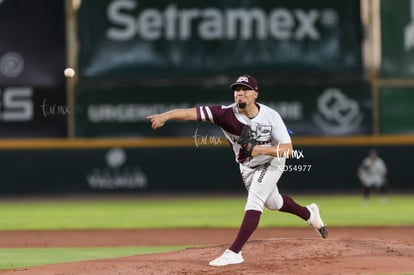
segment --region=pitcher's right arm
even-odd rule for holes
[[[147,116],[147,119],[149,119],[151,123],[151,126],[154,130],[159,128],[163,126],[169,120],[191,120],[196,121],[197,119],[197,113],[196,108],[182,108],[178,109],[174,109],[160,114],[155,114]]]

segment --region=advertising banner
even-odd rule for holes
[[[35,88],[28,86],[15,86],[13,87],[0,87],[0,138],[17,138],[46,137],[63,137],[67,136],[67,127],[66,123],[67,117],[71,111],[66,104],[65,89],[54,88]]]
[[[380,115],[381,121],[381,133],[386,134],[414,134],[414,108],[413,110],[414,102],[414,87],[384,87],[380,89],[380,93],[381,111]]]
[[[80,45],[80,53],[78,61],[81,78],[91,78],[131,80],[144,79],[150,77],[163,77],[214,76],[242,71],[248,71],[253,74],[261,73],[344,74],[357,74],[361,72],[361,37],[360,0],[335,1],[327,0],[308,1],[304,0],[258,1],[249,0],[235,1],[203,0],[199,1],[133,0],[89,0],[83,1],[78,14],[78,29]]]
[[[9,150],[0,151],[0,165],[2,165],[2,183],[0,187],[0,194],[61,194],[104,193],[125,192],[129,193],[193,191],[198,190],[216,190],[229,191],[242,190],[243,186],[239,184],[240,178],[230,150],[226,148],[198,148],[194,147],[184,148],[127,148],[117,147],[113,148],[91,149]],[[210,163],[215,163],[221,174],[219,182],[215,173],[201,173]],[[183,164],[178,159],[200,159],[196,162]],[[21,161],[30,159],[30,165]],[[229,173],[222,173],[225,169]]]
[[[132,194],[153,193],[216,192],[246,192],[237,165],[234,160],[232,149],[225,147],[194,147],[158,148],[126,148],[118,147],[112,148],[88,149],[74,148],[70,149],[28,150],[0,150],[0,164],[2,168],[2,181],[0,187],[0,195],[69,194],[112,194],[121,193]],[[315,147],[309,146],[301,148],[301,158],[288,160],[278,185],[281,190],[292,192],[310,191],[319,193],[350,192],[361,190],[361,185],[357,176],[357,169],[372,147],[366,146],[327,146]],[[414,146],[378,146],[377,151],[388,167],[388,184],[391,191],[413,190],[411,168]]]
[[[381,74],[384,77],[414,77],[414,1],[410,0],[401,0],[397,1],[381,0],[381,48],[382,53]]]
[[[212,135],[221,134],[219,128],[208,123],[188,122],[169,122],[162,128],[156,131],[152,130],[146,117],[151,114],[164,112],[174,108],[187,108],[203,105],[227,105],[233,103],[233,91],[227,86],[210,86],[206,85],[192,86],[156,87],[152,86],[116,87],[105,86],[100,88],[79,85],[76,92],[76,137],[129,137],[166,136],[193,136],[196,131]],[[331,136],[356,135],[372,134],[372,107],[370,86],[366,81],[352,83],[314,83],[290,85],[259,84],[259,102],[266,104],[279,112],[289,128],[293,131],[294,135]]]
[[[64,0],[38,0],[34,1],[20,0],[2,0],[0,6],[0,87],[11,86],[53,87],[64,86],[65,80],[63,74],[66,62],[65,53],[65,21]]]

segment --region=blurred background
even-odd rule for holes
[[[373,147],[389,166],[388,180],[390,191],[400,193],[414,191],[411,170],[414,152],[414,0],[349,0],[345,1],[315,0],[168,1],[158,0],[0,0],[0,195],[77,194],[219,192],[238,192],[244,188],[231,150],[219,129],[213,125],[193,122],[170,122],[157,132],[152,130],[146,116],[176,108],[210,104],[228,104],[233,102],[233,93],[228,87],[237,76],[246,73],[254,76],[259,82],[259,101],[269,105],[279,112],[292,132],[295,148],[303,152],[303,157],[288,162],[302,170],[286,171],[279,185],[281,189],[292,192],[339,193],[355,193],[361,190],[356,168]],[[75,77],[65,78],[64,68],[74,68]]]

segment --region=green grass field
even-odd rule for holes
[[[244,211],[245,196],[241,196],[213,197],[202,196],[183,198],[166,197],[160,198],[150,197],[144,197],[117,199],[72,200],[64,199],[60,201],[56,199],[48,201],[26,200],[9,200],[0,202],[0,230],[36,230],[59,229],[118,229],[141,228],[156,228],[239,227]],[[414,225],[414,216],[409,213],[414,213],[414,195],[391,195],[384,204],[376,195],[368,203],[364,203],[360,196],[340,195],[325,195],[323,196],[292,196],[300,204],[318,203],[325,222],[328,226],[347,226]],[[141,247],[116,248],[112,247],[107,249],[85,248],[11,248],[0,249],[0,269],[4,269],[52,263],[132,255],[174,250],[180,248],[174,247],[159,247],[155,248]],[[273,212],[266,210],[263,215],[259,227],[304,227],[303,221],[289,214],[277,212]]]

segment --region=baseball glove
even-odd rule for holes
[[[256,132],[252,131],[251,127],[248,125],[244,125],[241,135],[239,138],[239,143],[248,155],[250,157],[251,157],[251,153],[253,149],[257,144],[256,136]]]

